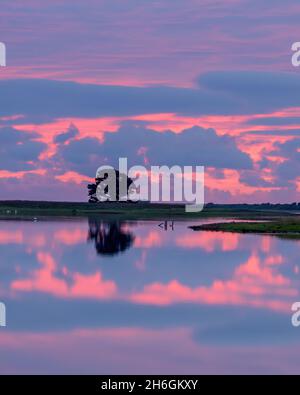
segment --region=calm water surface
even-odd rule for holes
[[[299,262],[300,242],[268,236],[194,232],[187,227],[197,222],[175,222],[173,231],[168,223],[167,231],[156,222],[144,222],[104,223],[99,220],[53,221],[0,221],[0,300],[7,305],[7,327],[0,329],[0,373],[62,373],[143,374],[256,373],[300,373],[300,329],[291,326],[291,304],[299,299]]]

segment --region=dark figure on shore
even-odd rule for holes
[[[101,255],[113,255],[118,254],[124,251],[132,246],[134,240],[134,236],[129,232],[125,231],[122,227],[122,223],[117,221],[111,222],[110,223],[99,220],[93,219],[89,219],[89,225],[88,240],[94,242],[97,253]]]

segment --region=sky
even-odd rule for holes
[[[0,12],[0,42],[5,43],[7,51],[7,67],[0,67],[0,199],[62,200],[87,201],[86,184],[93,179],[97,168],[103,164],[115,164],[120,155],[128,157],[131,164],[172,165],[205,165],[206,200],[220,203],[285,202],[298,201],[300,186],[299,166],[300,162],[300,68],[293,67],[291,45],[300,39],[299,25],[300,5],[297,0],[267,0],[263,2],[256,0],[62,0],[40,1],[2,0]]]

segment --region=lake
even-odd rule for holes
[[[299,260],[300,242],[269,236],[191,231],[188,226],[217,220],[162,222],[105,222],[98,219],[60,220],[0,221],[0,301],[6,305],[6,327],[0,327],[0,373],[71,374],[150,374],[260,373],[300,373],[300,329],[291,325],[291,305],[299,299]]]

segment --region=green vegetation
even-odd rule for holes
[[[100,217],[138,220],[165,219],[174,219],[178,220],[214,217],[234,218],[248,220],[273,220],[274,218],[289,217],[293,217],[295,210],[300,209],[297,204],[289,205],[225,205],[207,204],[202,212],[196,213],[185,213],[185,205],[169,204],[158,204],[146,202],[116,202],[94,203],[65,202],[25,201],[0,201],[0,219],[28,219],[46,217],[89,217],[93,216]]]
[[[152,205],[148,203],[124,203],[118,202],[96,203],[62,202],[45,202],[23,201],[8,201],[6,202],[0,202],[0,219],[11,219],[41,217],[79,217],[102,216],[106,218],[111,217],[119,217],[122,219],[135,219],[168,217],[181,216],[185,214],[183,206],[167,205]]]
[[[195,231],[214,231],[229,232],[246,233],[269,234],[283,235],[284,236],[294,238],[300,237],[300,217],[299,220],[293,218],[282,218],[279,220],[274,218],[272,221],[262,222],[237,222],[219,223],[207,224],[196,226],[189,227]]]

